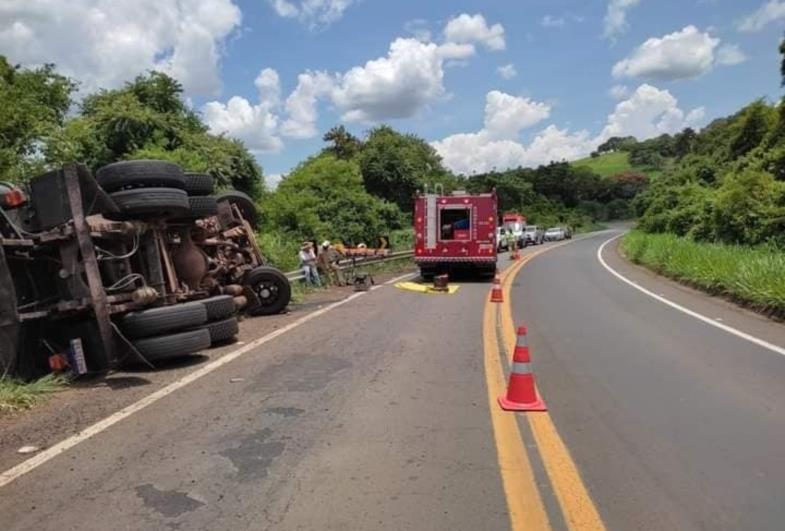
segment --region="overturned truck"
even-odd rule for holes
[[[289,303],[291,291],[287,278],[278,270],[268,265],[255,240],[256,213],[253,201],[242,192],[230,191],[215,195],[210,175],[184,173],[177,165],[160,161],[125,161],[100,168],[94,178],[84,166],[73,164],[35,178],[22,188],[0,182],[0,373],[31,378],[69,364],[71,372],[105,372],[125,364],[142,363],[153,365],[168,359],[194,353],[232,338],[238,333],[237,312],[263,316],[283,311]]]

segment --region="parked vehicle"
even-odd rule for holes
[[[418,194],[415,198],[414,218],[415,248],[414,260],[419,267],[423,278],[430,279],[436,274],[453,272],[457,270],[471,270],[490,278],[495,274],[497,263],[497,198],[495,193],[472,195],[462,191],[456,191],[449,195],[432,193]]]
[[[558,227],[554,227],[546,230],[544,237],[544,241],[560,241],[565,239],[566,237],[564,229]]]
[[[513,236],[511,232],[505,227],[501,226],[496,229],[497,252],[508,251],[510,246],[509,243]]]
[[[516,212],[505,212],[502,217],[502,226],[506,228],[512,235],[520,248],[525,247],[526,243],[524,235],[526,224],[526,217]]]
[[[536,245],[544,243],[544,231],[536,225],[529,225],[525,227],[524,235],[525,241],[525,245]]]
[[[87,372],[104,372],[130,362],[156,363],[162,360],[192,353],[234,336],[238,329],[236,311],[245,307],[251,314],[280,312],[289,301],[289,284],[283,273],[266,265],[253,237],[253,201],[237,191],[213,197],[213,181],[209,176],[185,174],[177,165],[159,161],[126,161],[101,168],[94,178],[84,166],[71,164],[35,178],[23,187],[0,185],[0,374],[37,377],[68,358],[73,370],[75,360]]]

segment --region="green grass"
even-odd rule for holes
[[[601,176],[606,177],[612,176],[625,171],[631,170],[634,168],[630,165],[627,152],[616,152],[612,153],[606,153],[594,158],[590,157],[576,161],[571,164],[575,167],[586,167]]]
[[[716,295],[728,297],[746,306],[780,319],[785,317],[785,251],[772,246],[754,247],[695,242],[689,239],[668,234],[650,234],[634,231],[626,235],[622,243],[622,249],[630,260],[671,278],[678,280]]]
[[[626,152],[614,152],[610,153],[605,153],[595,158],[589,157],[572,162],[572,167],[585,167],[590,169],[595,173],[603,177],[609,177],[627,171],[633,171],[641,173],[651,178],[655,178],[659,176],[663,173],[663,169],[658,169],[646,167],[640,167],[632,165],[629,161],[629,154]],[[665,165],[666,169],[673,161],[666,161]]]
[[[26,382],[6,377],[0,378],[0,414],[31,408],[36,404],[44,400],[51,394],[64,388],[66,381],[62,376],[48,375],[40,379],[32,382]]]

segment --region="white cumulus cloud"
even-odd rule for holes
[[[221,89],[219,70],[222,44],[241,23],[241,12],[232,0],[139,0],[132,2],[120,2],[109,0],[1,0],[0,5],[0,48],[12,63],[31,65],[54,62],[60,71],[83,82],[82,91],[116,87],[149,69],[162,70],[176,77],[189,95],[215,96]]]
[[[341,19],[344,13],[354,2],[354,0],[269,0],[269,2],[275,12],[280,16],[286,18],[296,18],[302,23],[312,30],[324,28]]]
[[[607,6],[604,21],[604,26],[603,35],[605,38],[614,39],[620,34],[626,32],[629,26],[627,22],[627,11],[640,3],[640,0],[609,0]]]
[[[206,103],[201,110],[202,116],[211,133],[218,134],[224,134],[242,140],[250,150],[257,152],[276,152],[283,148],[283,143],[278,135],[279,129],[279,119],[274,110],[280,105],[280,88],[279,77],[276,71],[270,68],[265,68],[257,76],[254,83],[258,92],[258,104],[253,104],[243,97],[237,96],[232,97],[225,103],[214,101]]]
[[[449,20],[444,30],[445,41],[462,44],[481,44],[488,49],[497,51],[505,49],[505,31],[503,26],[498,23],[489,26],[482,14],[477,14],[471,15],[464,13],[456,17]]]
[[[697,108],[687,113],[679,108],[677,99],[667,90],[662,90],[648,84],[642,84],[628,99],[618,103],[615,109],[608,117],[606,125],[600,134],[600,139],[604,141],[613,136],[633,136],[641,140],[667,133],[672,134],[678,132],[688,126],[697,126],[704,116],[704,108]]]
[[[329,96],[335,85],[335,78],[324,72],[306,72],[298,75],[298,83],[296,87],[286,100],[285,107],[288,116],[281,129],[282,135],[295,138],[310,138],[319,134],[316,125],[318,117],[318,110],[317,106],[318,100]]]
[[[508,80],[514,78],[518,73],[516,68],[512,63],[497,67],[497,72],[502,79]]]
[[[759,7],[758,9],[742,19],[738,24],[738,30],[746,32],[756,32],[761,30],[769,24],[780,20],[785,19],[785,0],[770,0]]]
[[[720,43],[720,39],[712,37],[708,32],[702,32],[694,26],[690,25],[682,29],[659,38],[650,38],[633,51],[631,55],[616,64],[612,71],[614,77],[638,77],[655,80],[671,80],[697,77],[711,70],[716,64],[715,51]]]
[[[519,134],[524,127],[530,126],[547,117],[542,108],[532,113],[532,106],[544,105],[500,93],[486,95],[485,126],[479,132],[455,134],[432,143],[448,168],[457,173],[470,174],[513,168],[519,166],[530,167],[557,161],[578,159],[586,156],[600,144],[612,136],[634,136],[642,140],[666,133],[673,134],[688,126],[697,127],[703,122],[705,112],[702,107],[685,112],[679,107],[676,98],[668,91],[645,84],[639,87],[629,98],[618,103],[601,131],[595,136],[584,130],[573,132],[552,124],[542,129],[527,145],[520,141]],[[502,108],[513,109],[511,123],[504,122]],[[513,104],[510,98],[517,99]]]
[[[514,96],[495,90],[487,92],[486,99],[484,129],[493,138],[516,138],[521,130],[536,124],[548,118],[550,114],[551,107],[547,104],[534,101],[528,98]]]

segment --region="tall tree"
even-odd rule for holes
[[[52,64],[33,69],[26,69],[9,64],[6,58],[0,55],[0,180],[16,180],[27,176],[43,166],[43,162],[39,152],[41,143],[54,134],[61,125],[71,104],[71,96],[76,87],[75,82],[57,73]]]
[[[412,134],[402,134],[383,124],[370,131],[359,158],[364,183],[367,190],[372,194],[397,204],[404,212],[409,212],[413,209],[412,198],[414,193],[425,185],[438,183],[450,185],[454,184],[455,179],[444,167],[440,157],[433,147],[424,140]]]
[[[362,144],[360,140],[345,129],[347,128],[342,125],[332,127],[323,137],[323,141],[332,144],[326,148],[326,151],[333,153],[337,158],[347,160],[353,158],[360,151]]]

